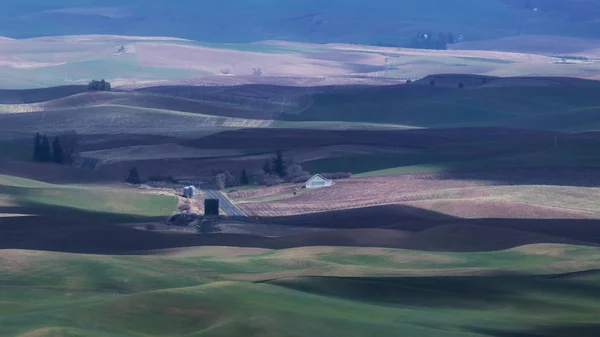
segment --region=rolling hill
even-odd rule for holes
[[[595,131],[600,127],[595,120],[600,102],[597,93],[600,88],[600,82],[570,78],[517,77],[505,78],[465,75],[433,75],[408,85],[359,87],[351,86],[335,86],[315,88],[250,85],[227,87],[151,87],[130,91],[102,93],[80,93],[81,87],[67,87],[14,91],[0,91],[3,97],[21,97],[24,104],[10,104],[8,98],[0,106],[0,118],[4,121],[2,126],[15,131],[14,125],[22,124],[34,128],[37,120],[44,120],[46,124],[36,126],[48,130],[66,130],[92,127],[88,118],[94,118],[93,128],[100,132],[104,128],[110,130],[112,126],[99,122],[104,119],[118,127],[133,127],[151,130],[153,117],[143,121],[134,118],[138,115],[162,116],[158,127],[170,128],[177,123],[203,125],[207,127],[236,128],[245,127],[324,128],[347,127],[354,128],[381,127],[440,128],[475,127],[496,127],[574,132]]]
[[[297,114],[285,114],[280,118],[291,121],[314,121],[367,122],[431,128],[448,127],[468,127],[498,126],[529,129],[538,129],[568,131],[592,131],[598,128],[595,117],[595,111],[600,102],[596,97],[600,82],[562,79],[549,79],[545,85],[528,84],[526,79],[517,79],[511,84],[509,79],[498,80],[504,84],[495,87],[493,79],[475,78],[476,86],[469,87],[473,77],[465,77],[461,75],[447,76],[431,76],[411,85],[403,86],[394,86],[314,95],[311,107]],[[458,88],[462,82],[464,89]]]
[[[144,256],[79,255],[17,250],[0,250],[4,290],[0,295],[4,310],[0,314],[0,334],[15,336],[129,336],[133,334],[211,336],[328,336],[332,335],[365,336],[376,332],[382,336],[396,336],[399,331],[430,337],[501,336],[505,334],[551,332],[546,336],[567,337],[577,330],[578,336],[593,336],[599,321],[593,313],[598,309],[598,280],[593,267],[598,265],[598,249],[563,245],[530,245],[507,251],[470,254],[437,254],[398,250],[316,247],[287,250],[254,250],[229,247],[197,248],[174,251],[156,251]],[[515,259],[524,261],[517,266],[506,265]]]
[[[596,205],[600,195],[600,47],[600,5],[594,0],[285,0],[106,0],[100,2],[88,0],[0,0],[0,321],[0,336],[31,337],[254,337],[405,336],[438,337],[596,337],[600,328],[600,211]],[[39,144],[32,141],[38,131],[47,136],[56,155],[63,131],[78,142],[74,166],[39,160]],[[235,206],[224,205],[216,222],[208,227],[180,226],[179,218],[202,212],[204,198],[220,194]],[[417,32],[453,33],[460,40],[446,51],[403,48]],[[284,155],[284,162],[302,165],[295,180],[274,186],[259,186],[279,177],[262,174],[275,153]],[[302,189],[304,178],[318,172],[345,177],[322,189]],[[105,79],[113,84],[110,92],[90,92],[86,86],[91,79]],[[122,182],[133,167],[140,173],[139,187]],[[181,189],[193,183],[198,189],[196,200],[181,197]],[[212,190],[222,176],[228,177],[221,192]]]

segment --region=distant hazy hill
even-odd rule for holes
[[[73,0],[0,0],[0,35],[19,38],[53,35],[94,34],[111,34],[169,36],[216,42],[244,42],[269,39],[282,39],[298,41],[404,44],[420,31],[451,31],[469,40],[476,40],[514,36],[519,29],[519,22],[524,10],[523,34],[562,35],[600,38],[600,23],[596,14],[600,13],[600,4],[590,0],[530,0],[493,0],[431,0],[427,1],[405,0],[288,0],[284,1],[266,0],[179,0],[175,1],[155,0],[105,0],[100,2]]]

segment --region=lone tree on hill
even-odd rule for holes
[[[53,148],[52,159],[55,163],[62,164],[64,163],[64,155],[60,140],[58,136],[56,136],[53,142]]]
[[[286,176],[286,163],[282,153],[279,149],[276,154],[276,158],[275,156],[272,161],[273,166],[272,171],[280,177],[282,178]]]
[[[40,148],[40,154],[39,152],[41,162],[48,162],[52,161],[52,155],[50,145],[48,138],[44,135],[42,138],[42,142]]]
[[[38,162],[41,161],[41,149],[42,137],[40,133],[38,132],[35,137],[34,144],[33,160]]]
[[[240,185],[245,186],[250,184],[248,174],[246,170],[246,169],[243,169],[240,175],[239,181]]]
[[[139,173],[136,167],[134,167],[130,169],[129,174],[126,180],[127,183],[137,185],[141,184],[141,181]]]

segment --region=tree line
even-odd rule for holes
[[[77,145],[77,141],[78,137],[76,131],[61,134],[54,137],[52,143],[50,143],[50,138],[46,135],[42,134],[38,132],[34,139],[33,160],[37,162],[54,162],[63,165],[72,165],[76,157]]]
[[[246,169],[243,169],[239,175],[233,174],[229,171],[225,171],[215,174],[215,184],[218,189],[222,190],[226,188],[234,187],[239,186],[245,186],[250,184],[250,178]]]
[[[311,173],[303,169],[301,165],[297,163],[291,158],[286,158],[283,154],[279,149],[273,156],[265,161],[261,170],[250,172],[244,167],[239,173],[227,170],[213,170],[212,175],[214,185],[220,190],[253,184],[259,184],[267,186],[272,186],[287,183],[297,183],[304,182],[311,178]],[[143,181],[137,168],[132,166],[125,180],[128,183],[135,185],[140,185]],[[181,182],[171,176],[151,176],[146,180],[156,182],[160,181],[172,184],[177,184]],[[338,172],[334,173],[322,173],[321,175],[328,179],[342,179],[351,178],[353,174],[346,172]]]
[[[277,150],[273,157],[266,159],[262,167],[262,170],[255,172],[250,176],[245,168],[239,175],[233,174],[228,171],[214,172],[215,176],[215,185],[220,189],[242,186],[248,185],[252,183],[268,186],[273,186],[285,183],[299,183],[304,182],[310,179],[312,174],[291,158],[286,158],[281,151]],[[348,172],[338,172],[334,173],[322,173],[322,176],[328,179],[342,179],[351,178],[352,174]]]
[[[294,162],[293,158],[285,158],[279,149],[275,154],[275,156],[265,161],[262,169],[262,173],[260,181],[261,184],[269,186],[276,185],[286,182],[291,183],[296,183],[308,180],[311,176],[310,172],[304,170],[300,164]]]
[[[88,85],[88,91],[111,91],[112,89],[111,84],[103,79],[100,81],[92,80]]]
[[[215,184],[218,189],[222,189],[248,185],[252,183],[270,186],[281,184],[285,182],[295,183],[308,180],[310,177],[310,173],[306,171],[298,164],[291,159],[285,158],[281,151],[277,151],[273,157],[266,160],[261,170],[254,172],[250,175],[244,167],[239,174],[232,173],[228,171],[213,172]]]

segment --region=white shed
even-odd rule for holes
[[[324,177],[319,174],[316,174],[308,180],[305,184],[305,188],[309,189],[313,189],[327,187],[332,186],[333,182],[332,180],[324,178]]]

